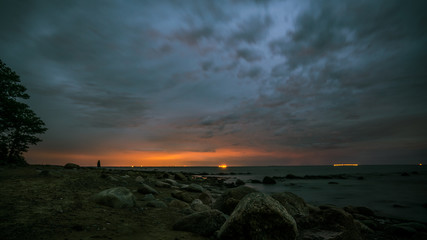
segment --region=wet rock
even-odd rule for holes
[[[142,200],[145,201],[150,201],[155,200],[155,199],[154,195],[150,193],[151,194],[146,194],[143,198]]]
[[[374,217],[375,215],[374,211],[366,207],[358,206],[347,206],[343,209],[347,212],[348,212],[354,216],[356,214],[358,214],[369,217]]]
[[[158,194],[158,191],[151,187],[143,183],[138,187],[138,192],[144,194],[156,194],[154,195]]]
[[[238,205],[231,215],[220,229],[218,235],[220,239],[292,239],[292,240],[296,239],[298,232],[295,220],[293,218],[281,204],[268,195],[261,193],[252,193],[245,196]]]
[[[143,177],[139,176],[138,175],[135,179],[135,181],[139,183],[143,183],[144,181]]]
[[[250,193],[256,192],[258,191],[254,189],[246,186],[241,186],[239,187],[230,189],[223,193],[216,201],[213,206],[213,208],[217,209],[229,215],[231,214],[241,199]]]
[[[276,184],[276,181],[272,178],[268,176],[265,176],[263,179],[262,183],[265,184]]]
[[[223,224],[227,220],[223,213],[217,210],[209,210],[207,211],[194,213],[186,216],[178,220],[173,226],[173,230],[186,231],[191,232],[199,234],[203,236],[210,236],[214,234]]]
[[[361,220],[362,223],[371,229],[376,230],[380,229],[379,228],[379,223],[377,221],[373,220],[369,219],[371,220]]]
[[[205,189],[201,186],[197,184],[192,183],[192,184],[189,185],[186,189],[187,191],[194,192],[203,192],[204,190]]]
[[[200,199],[196,199],[192,201],[191,206],[191,207],[194,211],[199,212],[206,211],[211,209],[210,207],[204,204],[203,203]]]
[[[110,175],[109,176],[108,174],[107,179],[111,181],[117,182],[120,181],[116,178]]]
[[[240,186],[245,185],[245,182],[240,179],[237,179],[235,183],[236,186]]]
[[[187,207],[187,208],[182,209],[180,212],[186,215],[194,214],[195,212],[191,207]]]
[[[180,172],[176,173],[175,174],[175,180],[186,181],[188,181],[187,177],[182,173]]]
[[[67,169],[76,169],[80,168],[80,166],[76,164],[72,163],[68,163],[64,165],[64,168]]]
[[[190,208],[190,205],[187,203],[183,201],[177,199],[173,199],[173,200],[169,202],[169,206],[172,207],[180,209]]]
[[[135,206],[136,203],[135,198],[131,191],[129,189],[122,187],[115,187],[117,188],[113,188],[105,190],[93,196],[92,198],[96,203],[108,206],[115,208],[122,208],[131,207]]]
[[[400,174],[402,175],[400,176],[410,176],[410,174],[406,172],[404,172]]]
[[[330,181],[332,182],[328,182],[328,184],[333,185],[340,184],[337,182]]]
[[[198,197],[203,203],[204,204],[210,206],[211,206],[213,202],[213,198],[210,192],[208,191],[204,191],[206,192],[202,192]]]
[[[362,239],[359,225],[356,224],[351,214],[348,213],[341,209],[332,207],[323,211],[322,210],[323,227],[328,230],[332,230],[341,232],[342,239],[354,240],[358,240]]]
[[[155,184],[156,187],[166,188],[170,188],[171,186],[171,185],[165,182],[161,181],[156,181]]]
[[[356,219],[355,224],[357,224],[360,229],[361,233],[368,234],[374,234],[375,232],[365,224],[362,222],[357,220]]]
[[[190,203],[195,199],[193,196],[186,192],[182,191],[175,191],[171,193],[172,197],[176,198],[177,199],[181,200],[185,202]]]
[[[178,186],[179,185],[175,180],[169,179],[165,179],[164,182],[169,184],[173,186]]]
[[[157,200],[152,200],[148,202],[147,205],[147,206],[155,208],[166,208],[167,206],[163,201]]]
[[[289,174],[284,177],[287,179],[302,179],[304,178],[291,174]]]
[[[309,214],[309,208],[304,200],[300,197],[290,192],[286,192],[282,193],[275,193],[270,196],[282,204],[293,217],[300,216],[308,216]]]

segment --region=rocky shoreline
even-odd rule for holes
[[[292,239],[305,240],[336,239],[427,239],[427,227],[425,223],[395,219],[378,216],[370,209],[362,206],[349,206],[342,208],[332,205],[315,206],[308,204],[300,197],[290,192],[277,193],[268,195],[246,186],[244,181],[227,183],[223,177],[204,177],[193,173],[177,172],[122,170],[82,167],[72,164],[61,166],[0,167],[0,239],[169,239],[173,240],[212,239]],[[273,184],[276,178],[267,176],[259,184]],[[332,179],[344,176],[332,176]],[[310,178],[322,176],[307,176]]]

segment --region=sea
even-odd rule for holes
[[[198,177],[224,177],[228,183],[241,179],[249,186],[265,193],[291,192],[303,198],[308,203],[315,205],[326,205],[331,204],[341,207],[350,206],[365,206],[375,211],[377,215],[427,223],[427,167],[420,165],[361,165],[357,166],[344,166],[340,167],[328,166],[297,166],[231,167],[224,168],[214,167],[150,167],[132,168],[133,170],[150,171],[183,172],[191,173]],[[252,183],[252,179],[262,181],[265,176],[275,177],[277,184],[268,184]],[[293,179],[289,179],[290,174],[298,177]]]

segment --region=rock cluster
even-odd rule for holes
[[[365,207],[351,206],[340,208],[333,206],[315,206],[307,204],[302,198],[290,192],[276,193],[269,195],[260,192],[241,183],[230,186],[218,184],[215,180],[212,185],[203,184],[203,178],[191,178],[183,173],[157,173],[155,178],[145,178],[137,176],[134,182],[138,183],[137,193],[144,194],[137,204],[134,196],[131,191],[123,187],[118,187],[105,190],[93,196],[93,200],[100,204],[115,208],[121,208],[138,206],[161,209],[174,209],[182,214],[182,217],[174,222],[173,230],[190,232],[214,239],[243,239],[342,240],[386,239],[390,236],[399,237],[396,239],[423,239],[427,234],[427,228],[424,224],[412,222],[389,222],[379,219],[371,209]],[[276,184],[275,178],[265,177],[261,183],[268,184]],[[163,191],[168,191],[169,197],[162,197]],[[107,175],[103,178],[110,179],[111,175]],[[223,191],[224,187],[232,187]],[[343,176],[333,176],[338,178]]]

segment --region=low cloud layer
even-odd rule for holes
[[[46,161],[57,164],[59,156],[85,164],[97,158],[109,158],[109,164],[117,164],[114,159],[121,155],[124,159],[153,158],[150,164],[169,165],[181,164],[214,165],[220,160],[239,165],[328,164],[335,162],[355,161],[363,164],[416,163],[427,158],[427,109],[427,95],[423,92],[427,87],[427,36],[423,23],[427,22],[425,1],[258,1],[197,1],[181,3],[163,1],[125,2],[87,1],[60,2],[42,1],[6,1],[1,8],[0,58],[19,74],[31,97],[28,103],[46,123],[49,130],[43,141],[26,155],[30,162],[39,163]],[[179,153],[194,153],[194,159],[180,159]],[[123,159],[119,164],[127,165]]]

